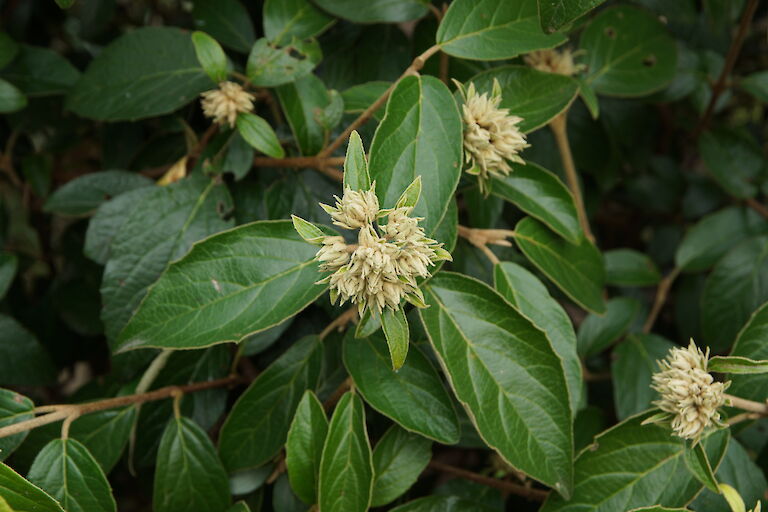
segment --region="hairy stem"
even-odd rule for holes
[[[763,416],[768,416],[768,403],[749,400],[727,394],[724,395],[726,405],[730,406]]]
[[[328,324],[328,326],[319,334],[319,338],[322,340],[335,330],[343,330],[351,322],[357,322],[358,310],[357,306],[353,306],[344,312]]]
[[[518,495],[534,501],[543,501],[548,496],[548,491],[538,489],[515,483],[489,477],[446,464],[432,460],[429,464],[430,468],[487,486],[495,488],[507,493]]]

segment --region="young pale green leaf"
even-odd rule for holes
[[[321,341],[315,336],[307,336],[294,344],[278,359],[263,371],[235,403],[221,430],[219,449],[222,460],[229,471],[254,468],[266,462],[278,452],[285,442],[294,413],[304,391],[315,387],[319,377],[323,358]]]
[[[652,503],[671,508],[685,506],[703,487],[688,471],[683,470],[684,441],[671,435],[669,428],[656,425],[641,425],[647,414],[632,417],[607,430],[595,438],[594,443],[579,454],[575,464],[575,490],[569,502],[551,492],[540,512],[571,512],[580,511],[601,512],[615,512],[619,510],[631,510]],[[715,433],[703,441],[709,459],[716,467],[725,454],[729,438],[727,429]]]
[[[153,511],[158,512],[225,512],[230,506],[229,480],[223,466],[209,437],[195,422],[187,418],[182,417],[170,419],[163,434],[157,456],[153,495]]]
[[[374,476],[371,449],[366,429],[364,405],[358,396],[352,392],[347,392],[340,399],[332,416],[322,453],[319,477],[319,496],[318,501],[319,509],[325,512],[365,512],[370,506]]]
[[[255,42],[255,35],[250,14],[239,0],[195,0],[192,11],[195,27],[209,34],[226,47],[242,53],[247,53]]]
[[[192,101],[203,91],[214,85],[198,62],[190,35],[177,28],[165,27],[145,27],[128,32],[106,47],[90,64],[82,77],[72,90],[67,99],[67,108],[80,116],[98,120],[114,121],[121,120],[134,120],[157,116],[171,112]]]
[[[227,512],[251,512],[251,510],[245,501],[240,501],[233,504],[228,510],[227,508]]]
[[[74,439],[55,439],[46,444],[36,457],[29,471],[28,478],[30,482],[38,486],[58,501],[67,512],[116,512],[116,504],[107,478],[95,459],[83,445]]]
[[[517,224],[515,231],[515,241],[527,258],[567,295],[582,307],[597,314],[603,314],[606,309],[602,294],[605,275],[603,259],[598,249],[584,237],[579,244],[572,244],[553,235],[544,225],[527,216]]]
[[[752,360],[761,361],[768,359],[768,344],[764,343],[768,335],[768,301],[755,311],[738,334],[732,348],[730,357],[745,358]],[[768,374],[752,375],[735,373],[731,378],[731,386],[728,391],[733,395],[762,402],[768,394]]]
[[[768,373],[768,360],[753,360],[745,357],[733,356],[714,356],[709,360],[708,369],[711,372],[738,374],[757,374]]]
[[[377,444],[373,452],[374,482],[371,506],[376,507],[388,504],[406,492],[416,481],[431,459],[431,441],[421,436],[409,432],[393,424],[387,431]]]
[[[758,192],[758,181],[762,179],[765,163],[761,148],[747,133],[720,128],[715,130],[702,133],[699,139],[699,150],[706,166],[718,184],[730,195],[739,199],[753,198]]]
[[[718,489],[719,491],[727,502],[732,512],[746,512],[746,508],[743,500],[738,492],[734,488],[727,484],[720,484]]]
[[[137,414],[137,409],[133,407],[127,407],[120,409],[103,411],[83,416],[70,426],[70,437],[76,439],[86,447],[105,472],[109,473],[119,460],[128,442]]]
[[[380,331],[366,339],[356,339],[350,333],[345,338],[343,355],[344,363],[356,386],[365,401],[376,410],[396,422],[407,430],[444,444],[454,444],[459,441],[460,433],[459,421],[451,399],[435,368],[429,360],[417,347],[413,347],[406,362],[397,372],[393,372],[384,337]]]
[[[718,482],[703,445],[700,441],[694,446],[690,447],[686,446],[683,458],[686,466],[693,476],[708,489],[713,492],[719,493]]]
[[[313,74],[309,74],[290,83],[279,87],[276,90],[281,106],[293,133],[302,155],[315,155],[322,149],[326,134],[326,130],[320,123],[316,116],[316,112],[323,110],[330,104],[331,96],[320,78]]]
[[[656,16],[649,12],[634,6],[617,6],[602,11],[594,18],[584,31],[580,40],[580,46],[585,52],[585,61],[587,68],[586,80],[599,94],[614,96],[643,96],[663,88],[674,78],[676,69],[676,44]]]
[[[573,197],[570,192],[556,175],[532,162],[528,162],[524,165],[512,164],[513,171],[509,176],[492,180],[491,193],[515,205],[522,210],[545,224],[559,235],[572,243],[578,243],[583,236],[578,220]]]
[[[16,275],[18,264],[18,259],[15,254],[3,251],[0,251],[0,300],[4,297],[11,285]]]
[[[579,327],[578,334],[578,351],[581,357],[585,357],[599,353],[626,333],[640,311],[641,305],[636,299],[628,297],[620,297],[609,300],[606,304],[606,311],[601,315],[589,314]]]
[[[19,386],[36,386],[48,384],[55,380],[56,369],[48,353],[34,335],[12,317],[0,313],[0,385]]]
[[[297,234],[291,221],[260,221],[240,226],[210,237],[195,245],[185,257],[171,264],[148,293],[138,310],[121,334],[117,344],[121,350],[146,347],[167,348],[197,348],[225,342],[239,342],[248,336],[281,323],[296,314],[313,301],[325,290],[326,286],[314,284],[320,278],[314,258],[316,249]],[[162,309],[164,315],[157,315],[158,308]]]
[[[661,274],[653,261],[646,255],[637,251],[629,249],[616,249],[603,252],[605,262],[606,284],[617,286],[632,287],[640,287],[657,285],[661,278]]]
[[[0,69],[6,67],[15,58],[19,51],[19,44],[10,36],[5,32],[0,32]]]
[[[768,71],[761,71],[749,75],[738,82],[738,86],[739,86],[754,96],[754,97],[763,102],[768,102]]]
[[[398,208],[407,207],[411,208],[415,207],[419,200],[422,190],[422,183],[421,174],[414,179],[414,180],[404,191],[396,203],[395,207]]]
[[[350,135],[344,164],[343,189],[349,188],[353,190],[369,190],[371,186],[371,182],[366,155],[362,141],[357,131],[353,131]]]
[[[46,512],[64,512],[64,510],[58,502],[45,492],[25,479],[4,463],[0,462],[0,498],[4,499],[6,505],[10,507],[10,512],[23,511]]]
[[[314,40],[293,40],[287,44],[280,46],[271,43],[265,38],[260,38],[253,46],[249,55],[246,67],[246,75],[254,86],[263,87],[273,87],[289,83],[312,72],[322,58],[322,54],[319,44]]]
[[[217,41],[205,32],[195,31],[191,36],[195,51],[198,61],[208,75],[214,82],[218,83],[226,80],[228,74],[227,69],[227,58],[223,50]]]
[[[243,138],[249,145],[267,155],[274,158],[283,158],[285,153],[276,134],[268,122],[259,116],[249,113],[240,113],[237,118],[237,130]]]
[[[83,215],[93,211],[110,199],[126,192],[143,187],[147,187],[154,184],[152,180],[138,173],[116,170],[109,170],[82,175],[78,177],[59,188],[49,197],[44,206],[44,211],[65,215]]]
[[[491,92],[494,80],[498,80],[502,90],[502,99],[499,107],[509,109],[510,114],[523,118],[519,125],[521,130],[526,133],[533,131],[545,125],[562,112],[572,103],[579,90],[579,85],[577,81],[567,76],[539,71],[526,66],[516,65],[509,65],[490,69],[475,76],[470,80],[477,88],[480,93]]]
[[[521,266],[510,262],[502,262],[494,266],[494,285],[497,291],[520,312],[529,318],[539,328],[545,332],[554,349],[562,359],[572,410],[576,411],[581,403],[582,389],[582,366],[576,350],[577,340],[571,320],[558,302],[552,298],[543,283],[533,274]]]
[[[579,18],[602,3],[606,0],[583,0],[579,1],[561,0],[538,0],[538,5],[541,24],[542,29],[547,33],[556,31]]]
[[[0,389],[0,427],[4,427],[27,420],[34,418],[33,410],[34,406],[33,402],[28,398],[20,394],[10,390],[4,389]],[[20,446],[27,436],[28,431],[24,431],[7,437],[0,438],[0,461],[4,460],[15,450]],[[0,497],[2,493],[0,490]]]
[[[322,230],[313,224],[297,216],[293,215],[291,216],[294,228],[301,238],[305,240],[307,243],[320,244],[326,235]]]
[[[291,486],[298,497],[307,504],[313,504],[317,502],[317,485],[323,447],[328,429],[328,420],[322,405],[312,390],[307,390],[299,403],[289,429],[285,446],[286,454],[285,461]]]
[[[428,11],[424,1],[418,0],[368,0],[364,8],[355,0],[313,0],[320,8],[338,17],[357,23],[396,23],[408,21],[423,17]]]
[[[441,272],[423,287],[429,308],[418,310],[427,333],[456,395],[463,405],[484,441],[498,452],[509,464],[553,488],[566,497],[571,495],[573,480],[573,446],[572,415],[562,362],[544,333],[487,285],[460,274]]]
[[[555,47],[567,39],[561,34],[545,34],[539,24],[537,0],[454,0],[440,23],[436,38],[443,51],[456,57],[478,60],[498,60],[511,58],[534,50]]]
[[[372,180],[376,181],[377,193],[382,207],[389,208],[394,206],[404,190],[419,176],[430,185],[424,191],[412,215],[426,218],[421,223],[427,236],[431,237],[445,216],[450,202],[454,200],[454,193],[460,177],[462,164],[462,125],[457,106],[448,88],[438,79],[428,76],[408,76],[399,82],[392,93],[387,104],[386,114],[376,131],[370,150],[369,172]]]
[[[35,97],[65,94],[77,83],[81,75],[79,71],[63,57],[51,49],[20,44],[18,53],[12,62],[0,72],[0,77],[4,78],[20,89],[27,97]]]
[[[28,101],[24,93],[15,86],[6,80],[0,79],[0,113],[11,113],[21,110],[27,106]]]
[[[289,42],[294,38],[299,39],[305,39],[319,35],[330,27],[334,23],[335,19],[325,13],[308,0],[265,0],[263,10],[263,26],[266,37],[272,42],[279,45]]]
[[[381,322],[383,331],[388,345],[393,371],[398,371],[404,364],[407,356],[410,337],[408,323],[402,308],[394,311],[386,310],[381,315]]]

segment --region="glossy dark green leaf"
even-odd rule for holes
[[[15,254],[3,251],[0,251],[0,300],[4,297],[11,285],[16,275],[18,264],[18,259]]]
[[[577,246],[557,237],[542,224],[527,216],[516,225],[515,241],[527,258],[567,295],[583,308],[598,314],[605,313],[605,305],[602,295],[602,290],[605,278],[603,258],[598,249],[584,237]]]
[[[208,434],[193,421],[187,418],[182,417],[170,419],[161,439],[157,457],[153,494],[153,511],[158,512],[225,512],[230,506],[229,482],[225,471]]]
[[[204,32],[200,31],[196,31],[192,33],[192,40],[198,61],[210,78],[217,83],[224,81],[227,77],[227,58],[223,50],[216,40]]]
[[[487,285],[459,274],[441,272],[422,288],[429,307],[419,311],[429,337],[456,395],[464,406],[485,442],[499,453],[508,463],[566,496],[571,494],[573,473],[572,459],[573,449],[572,416],[562,362],[544,333]]]
[[[454,444],[458,442],[460,433],[458,419],[451,400],[435,368],[418,348],[413,347],[409,356],[402,368],[395,373],[392,368],[384,335],[380,331],[366,339],[356,339],[352,334],[348,334],[344,342],[344,363],[361,395],[370,406],[399,424],[406,429],[444,444]]]
[[[196,28],[209,34],[226,47],[242,53],[247,53],[255,42],[255,35],[253,25],[249,13],[239,0],[195,0],[192,14]]]
[[[276,89],[279,100],[300,150],[303,155],[315,155],[322,149],[326,135],[326,131],[317,118],[316,113],[329,105],[331,100],[329,93],[322,81],[313,73]]]
[[[768,360],[768,346],[765,342],[768,331],[768,303],[764,303],[753,313],[738,334],[731,350],[730,356],[743,357],[755,360]],[[729,389],[730,394],[753,400],[763,401],[768,394],[768,374],[753,375],[735,374],[730,377],[732,383]]]
[[[732,248],[717,264],[712,272],[707,278],[701,300],[701,318],[704,341],[716,352],[726,349],[733,341],[739,331],[754,311],[768,299],[768,236],[762,235],[746,240]]]
[[[655,264],[647,255],[631,249],[617,249],[603,252],[605,261],[606,283],[610,285],[629,287],[640,287],[656,285],[661,280],[661,275]]]
[[[385,81],[373,81],[349,87],[341,93],[344,104],[344,112],[350,114],[360,114],[373,104],[379,97],[383,95],[392,84]],[[384,112],[381,107],[372,114],[376,120],[380,120]]]
[[[703,132],[699,139],[699,150],[707,168],[720,186],[731,196],[742,199],[754,197],[758,190],[756,181],[762,178],[765,163],[762,151],[750,135],[724,129]]]
[[[401,368],[405,361],[407,356],[410,336],[408,323],[402,308],[394,311],[388,310],[384,311],[381,315],[381,322],[389,350],[393,371],[397,371]]]
[[[352,392],[347,392],[341,397],[333,413],[323,449],[320,469],[318,506],[325,512],[365,512],[370,505],[374,478],[371,448],[366,429],[364,405],[358,396]]]
[[[718,482],[715,476],[714,471],[709,461],[705,450],[702,443],[698,443],[694,446],[686,448],[683,459],[687,468],[695,478],[711,491],[719,493]]]
[[[570,192],[556,175],[532,162],[528,162],[524,165],[512,164],[513,172],[508,176],[502,179],[494,179],[491,186],[491,190],[493,194],[514,204],[525,212],[541,221],[558,234],[573,243],[578,243],[583,235],[579,226],[574,200]]]
[[[263,19],[264,33],[269,40],[277,44],[289,43],[292,38],[305,39],[319,35],[331,26],[334,22],[334,18],[325,13],[308,0],[266,0],[263,9]]]
[[[496,60],[512,58],[520,54],[543,48],[551,48],[565,41],[563,34],[545,34],[540,27],[537,0],[455,0],[451,4],[440,25],[437,34],[437,41],[445,52],[456,57],[479,60]]]
[[[616,6],[600,12],[591,22],[583,32],[580,41],[580,48],[586,51],[585,62],[587,66],[586,80],[598,94],[616,96],[642,96],[663,88],[674,78],[676,67],[676,45],[664,26],[652,13],[633,6]]]
[[[54,51],[46,48],[24,45],[20,45],[18,53],[12,62],[0,72],[0,76],[13,84],[29,97],[34,97],[65,94],[77,83],[81,75],[79,71],[63,57]]]
[[[310,73],[320,61],[323,56],[319,46],[315,40],[294,40],[280,47],[270,42],[265,38],[260,38],[253,46],[249,55],[246,70],[246,74],[253,85],[264,87],[273,87],[289,83]]]
[[[5,32],[0,32],[0,69],[6,67],[15,58],[19,51],[19,44],[10,36]]]
[[[640,304],[636,299],[627,297],[617,297],[606,302],[606,311],[601,315],[591,314],[580,324],[578,332],[578,352],[583,357],[596,354],[602,351],[612,343],[624,335],[640,311]]]
[[[283,158],[285,153],[274,131],[267,121],[257,115],[249,113],[240,113],[237,118],[237,130],[246,142],[254,148],[267,155],[274,158]]]
[[[755,374],[768,373],[768,360],[753,360],[748,358],[737,356],[714,356],[710,358],[708,365],[708,371],[721,373],[744,374]]]
[[[368,0],[364,8],[355,0],[313,0],[316,4],[324,10],[338,17],[357,23],[398,23],[420,18],[428,12],[424,1],[418,0]]]
[[[126,407],[126,408],[104,411],[86,415],[80,418],[70,426],[70,436],[79,441],[87,448],[106,473],[110,471],[119,460],[128,442],[132,428],[136,419],[137,411],[135,407]]]
[[[98,120],[134,120],[157,116],[171,112],[192,101],[204,90],[213,88],[213,83],[198,62],[190,34],[176,28],[166,27],[143,27],[127,33],[115,40],[93,60],[80,80],[73,88],[67,99],[67,107],[80,116]]]
[[[5,464],[0,462],[0,498],[4,499],[7,505],[11,508],[11,512],[20,511],[49,512],[64,512],[64,509],[48,494],[25,479]]]
[[[3,427],[31,419],[34,417],[33,409],[34,405],[30,399],[20,394],[10,390],[4,389],[0,389],[0,427]],[[27,437],[28,431],[24,431],[7,437],[0,438],[0,461],[5,460],[24,440]]]
[[[768,102],[768,71],[760,71],[749,75],[743,79],[738,84],[739,86],[747,91],[760,101],[764,102]]]
[[[101,468],[87,449],[79,442],[73,439],[56,439],[49,442],[38,454],[29,471],[28,478],[30,482],[38,486],[58,501],[67,512],[116,512],[116,505],[109,483]]]
[[[677,345],[661,337],[651,334],[631,334],[614,349],[611,364],[611,371],[613,387],[614,403],[617,417],[621,420],[646,410],[651,407],[651,402],[657,398],[657,392],[651,388],[652,375],[659,370],[657,362],[667,356],[670,349]]]
[[[371,181],[368,169],[368,165],[362,141],[357,131],[353,131],[350,135],[344,163],[344,169],[343,186],[345,190],[349,188],[353,190],[369,190],[371,186]]]
[[[44,206],[44,211],[66,215],[83,215],[91,212],[110,199],[131,190],[152,185],[152,180],[140,174],[131,172],[115,170],[105,171],[87,174],[80,176],[60,187],[49,197]]]
[[[543,30],[548,33],[556,31],[568,24],[576,20],[591,10],[603,3],[606,0],[538,0],[538,4],[541,24]]]
[[[0,385],[25,386],[36,386],[49,384],[55,379],[56,370],[50,357],[34,335],[12,317],[0,313]]]
[[[255,468],[272,458],[284,444],[295,411],[305,390],[314,388],[320,375],[322,360],[322,342],[315,336],[308,336],[295,343],[278,359],[262,372],[236,402],[221,430],[219,445],[221,457],[227,469],[231,472],[235,470]]]
[[[23,92],[6,80],[0,79],[0,113],[10,113],[18,111],[26,107],[27,105],[27,99]]]
[[[378,442],[373,452],[374,480],[371,506],[376,507],[388,504],[406,492],[416,481],[431,459],[431,441],[420,436],[409,432],[396,425],[392,425]]]
[[[551,342],[554,349],[562,359],[572,410],[576,411],[581,402],[582,390],[582,366],[576,350],[577,340],[571,320],[558,302],[552,298],[543,283],[533,274],[521,266],[510,262],[501,262],[494,267],[494,286],[501,295],[539,328],[544,331]]]
[[[153,287],[121,335],[118,343],[121,349],[148,347],[181,348],[202,347],[224,342],[238,342],[250,335],[279,324],[302,310],[325,290],[325,286],[314,284],[320,277],[314,257],[317,248],[301,240],[290,221],[260,221],[238,227],[211,237],[195,245],[185,257],[171,264]]]
[[[421,223],[427,236],[431,236],[446,214],[460,177],[462,164],[462,127],[457,106],[448,88],[436,78],[428,76],[409,76],[399,82],[389,99],[385,117],[379,125],[371,145],[369,167],[371,179],[376,181],[376,190],[382,207],[387,208],[393,207],[405,189],[419,176],[428,184],[412,215],[426,218]]]
[[[285,446],[286,454],[285,462],[292,489],[301,500],[308,504],[313,504],[317,502],[317,490],[321,456],[328,429],[328,420],[322,405],[315,394],[311,390],[307,390],[298,405],[288,433]]]
[[[579,88],[578,82],[571,78],[566,76],[543,72],[526,66],[516,65],[494,67],[475,76],[470,81],[476,85],[479,92],[491,92],[494,79],[498,80],[502,90],[502,99],[499,107],[509,109],[510,114],[523,118],[519,125],[523,132],[530,132],[545,125],[568,107],[577,95]]]

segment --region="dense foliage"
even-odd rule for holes
[[[538,510],[546,512],[655,510],[736,511],[758,506],[768,491],[768,170],[768,54],[766,5],[754,0],[287,0],[7,0],[0,2],[0,133],[0,465],[0,511],[361,512],[370,508],[403,512]]]

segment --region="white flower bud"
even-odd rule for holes
[[[585,68],[584,64],[575,64],[573,59],[579,52],[573,53],[568,47],[561,50],[549,49],[534,51],[524,56],[524,60],[527,64],[535,69],[546,72],[568,76],[572,76]]]
[[[214,122],[220,125],[228,124],[232,128],[235,124],[239,112],[252,112],[254,96],[246,91],[238,84],[233,82],[226,81],[220,83],[218,89],[206,91],[201,94],[202,99],[201,103],[203,110],[205,116],[212,118]]]
[[[345,189],[342,199],[335,195],[336,202],[335,207],[321,204],[324,209],[331,217],[334,224],[346,229],[357,229],[371,223],[378,217],[379,211],[379,205],[374,186],[369,190],[365,191],[356,191],[349,188]]]
[[[350,258],[350,253],[348,246],[345,242],[343,237],[339,236],[328,236],[323,239],[323,245],[317,253],[317,259],[321,262],[320,271],[333,271],[337,270],[348,262]]]

